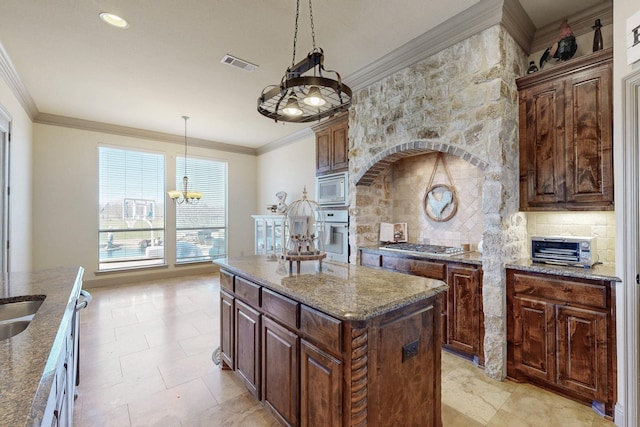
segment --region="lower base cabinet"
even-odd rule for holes
[[[576,279],[544,274],[531,273],[507,269],[507,310],[509,314],[507,326],[508,355],[507,366],[507,375],[514,380],[533,382],[567,396],[590,404],[599,412],[608,416],[613,416],[613,407],[616,401],[616,364],[614,284],[605,280]]]
[[[400,254],[391,254],[361,249],[360,263],[364,266],[377,268],[446,281],[450,288],[444,295],[440,320],[442,332],[442,346],[448,350],[471,359],[480,365],[484,365],[484,320],[482,298],[482,269],[478,266],[447,261],[420,259]]]
[[[297,335],[281,326],[267,317],[263,320],[262,336],[263,340],[262,355],[263,377],[263,400],[266,406],[279,421],[282,425],[291,426],[298,426],[298,363],[299,339]]]
[[[301,426],[341,426],[342,406],[342,363],[338,360],[305,340],[301,340],[301,368],[300,399],[302,404],[301,411]]]
[[[327,427],[340,426],[404,426],[441,427],[441,295],[436,295],[424,301],[416,302],[368,320],[340,320],[257,284],[246,285],[249,280],[221,269],[221,315],[224,320],[221,329],[221,357],[223,368],[235,370],[250,391],[261,390],[256,396],[283,426]],[[249,380],[256,371],[253,356],[259,359],[259,382]],[[254,335],[258,324],[261,332],[258,340]],[[259,293],[247,293],[246,289],[257,289]],[[228,316],[229,310],[236,315]]]

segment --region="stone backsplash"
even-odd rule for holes
[[[484,222],[482,207],[482,194],[483,174],[481,170],[460,158],[448,154],[443,156],[436,169],[432,184],[446,184],[454,189],[457,197],[457,211],[451,219],[445,222],[433,221],[424,211],[424,199],[436,162],[437,154],[433,153],[401,159],[392,165],[392,193],[393,213],[392,222],[407,223],[408,241],[417,243],[453,246],[460,246],[468,242],[474,249],[482,237]],[[445,163],[453,182],[450,181],[442,163]]]
[[[527,221],[527,232],[529,236],[539,235],[544,236],[587,236],[596,238],[598,260],[604,264],[613,266],[615,262],[615,211],[603,211],[601,212],[528,212],[524,214]]]

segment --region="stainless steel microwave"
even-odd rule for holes
[[[348,172],[343,172],[339,173],[331,174],[316,177],[316,200],[319,205],[329,207],[348,206],[349,202],[348,197]]]
[[[587,268],[591,267],[597,260],[596,243],[596,239],[592,237],[584,237],[572,236],[568,237],[558,236],[533,236],[531,239],[531,257],[532,261],[575,266],[579,266]]]

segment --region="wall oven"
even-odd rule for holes
[[[322,210],[321,213],[323,217],[323,228],[319,237],[323,239],[324,249],[327,255],[327,260],[349,263],[348,218],[348,211],[345,209],[335,209],[333,210]]]
[[[348,194],[348,172],[343,172],[339,173],[331,174],[316,177],[316,200],[319,205],[323,207],[345,207],[349,205]]]

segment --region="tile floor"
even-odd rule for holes
[[[79,394],[75,404],[74,423],[75,427],[128,426],[194,427],[227,426],[277,426],[276,422],[258,402],[250,396],[235,375],[212,364],[211,355],[219,340],[218,275],[212,276],[196,276],[90,289],[94,300],[81,316],[81,366]],[[587,407],[526,384],[492,381],[469,361],[444,352],[442,360],[442,410],[444,426],[546,426],[591,426],[614,427],[613,423],[604,420]]]

